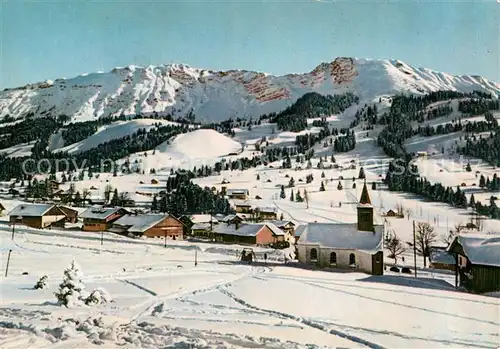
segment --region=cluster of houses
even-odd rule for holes
[[[295,244],[298,260],[303,264],[323,268],[345,269],[379,275],[384,274],[384,262],[383,249],[385,228],[383,224],[377,224],[374,220],[374,210],[366,183],[365,182],[357,208],[357,223],[320,223],[314,222],[298,225],[291,221],[278,219],[278,211],[274,208],[260,207],[250,202],[248,190],[228,190],[227,194],[234,202],[235,213],[227,215],[196,214],[177,217],[167,214],[142,214],[123,208],[92,207],[79,211],[74,208],[56,204],[22,204],[14,208],[9,214],[11,224],[21,224],[36,228],[64,227],[66,225],[78,223],[83,231],[96,232],[106,231],[134,237],[156,237],[180,240],[186,236],[224,243],[234,243],[247,245],[270,246],[280,248]],[[431,267],[452,270],[456,275],[456,285],[474,292],[485,292],[500,291],[500,235],[472,233],[458,235],[447,249],[434,249],[431,254]]]

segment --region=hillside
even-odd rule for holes
[[[142,67],[132,66],[116,68],[109,72],[85,74],[69,79],[58,79],[0,91],[0,120],[11,121],[31,115],[38,116],[69,116],[74,123],[121,115],[170,115],[175,118],[184,117],[193,112],[197,121],[207,122],[224,120],[230,117],[257,117],[265,113],[281,111],[307,92],[317,92],[323,94],[335,94],[351,92],[365,102],[381,96],[404,92],[420,94],[440,90],[450,90],[468,92],[475,90],[496,94],[500,93],[500,85],[478,76],[455,76],[422,68],[416,68],[397,60],[374,60],[350,58],[337,58],[333,62],[320,64],[310,72],[302,74],[290,74],[283,76],[273,76],[258,72],[240,70],[216,71],[193,68],[182,64],[176,64]]]

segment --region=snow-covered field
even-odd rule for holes
[[[7,256],[6,249],[12,248],[9,275],[1,279],[0,348],[75,348],[99,346],[107,348],[258,348],[316,348],[329,347],[410,348],[434,347],[494,348],[499,342],[499,299],[455,292],[448,281],[452,281],[452,275],[435,278],[427,273],[418,278],[390,274],[378,277],[354,273],[336,273],[299,269],[292,264],[283,265],[279,261],[251,266],[235,263],[237,246],[168,241],[166,249],[161,241],[129,240],[105,234],[103,246],[98,234],[74,232],[40,231],[32,229],[18,229],[12,243],[9,226],[0,226],[0,236],[2,240],[2,275],[4,271]],[[53,295],[62,279],[63,269],[76,259],[82,269],[87,290],[103,287],[108,291],[113,301],[104,305],[69,308],[57,306]],[[43,275],[48,275],[49,289],[33,290],[33,285]],[[195,252],[199,264],[194,266]]]

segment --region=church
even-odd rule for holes
[[[298,257],[301,263],[318,266],[324,268],[336,268],[357,271],[377,275],[383,275],[383,247],[384,225],[374,224],[374,210],[365,180],[360,200],[357,206],[357,223],[309,223],[302,227],[302,233],[297,243]]]

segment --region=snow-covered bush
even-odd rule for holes
[[[81,304],[83,299],[82,293],[85,289],[85,286],[82,280],[83,275],[78,264],[73,261],[70,266],[70,267],[65,270],[63,280],[59,286],[59,290],[55,294],[59,305],[65,305],[66,307],[70,307]]]
[[[34,289],[43,289],[48,288],[48,277],[49,276],[45,275],[38,280],[34,287]]]
[[[109,302],[111,301],[111,297],[109,294],[105,289],[101,288],[96,288],[98,289],[93,290],[90,294],[85,300],[85,304],[88,305],[96,305]]]

